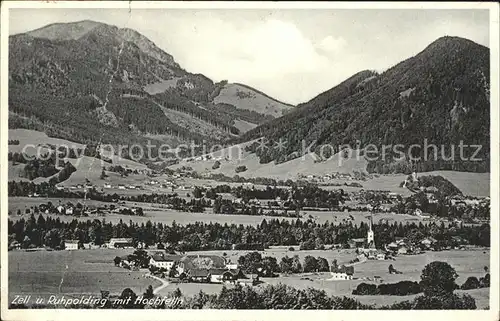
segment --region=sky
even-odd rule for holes
[[[192,73],[201,73],[215,81],[225,80],[246,84],[282,101],[295,104],[308,101],[320,93],[333,87],[357,72],[368,69],[383,71],[421,51],[432,42],[442,36],[460,36],[489,47],[489,14],[487,10],[403,9],[264,9],[134,9],[129,13],[129,9],[11,9],[9,13],[9,34],[23,33],[56,22],[73,22],[87,19],[136,30],[150,39],[159,47],[174,57],[181,67]]]

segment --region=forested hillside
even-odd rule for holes
[[[108,143],[144,142],[152,136],[169,143],[192,140],[197,141],[220,142],[239,135],[241,131],[234,125],[239,121],[261,124],[275,118],[254,110],[238,108],[238,96],[234,100],[236,105],[224,105],[213,102],[227,82],[215,83],[204,75],[187,72],[176,63],[173,57],[156,46],[153,42],[134,30],[112,26],[92,21],[81,21],[67,24],[62,23],[54,24],[26,33],[9,37],[9,96],[10,128],[19,127],[42,130],[54,136],[85,143],[94,143],[101,141]],[[258,91],[254,95],[264,95]]]
[[[393,152],[383,160],[372,161],[368,167],[369,171],[385,173],[390,172],[422,171],[446,169],[483,172],[489,170],[489,115],[489,49],[466,39],[455,37],[444,37],[435,41],[417,55],[402,62],[380,74],[369,71],[360,72],[332,89],[301,105],[284,116],[256,128],[246,133],[237,141],[244,141],[264,137],[271,141],[283,140],[287,142],[285,149],[259,149],[257,143],[251,148],[260,158],[261,164],[275,161],[279,163],[297,157],[302,148],[302,141],[308,146],[314,142],[313,150],[318,152],[322,144],[340,145],[345,143],[356,148],[358,140],[362,148],[370,144],[376,145],[380,150],[383,145],[405,144],[407,150],[411,144],[424,145],[424,140],[443,148],[447,157],[455,153],[455,160],[435,159],[413,162],[406,160],[395,162]],[[458,146],[461,140],[464,145],[483,145],[476,158],[483,158],[481,162],[460,160]],[[413,148],[413,157],[424,156],[424,149]],[[463,152],[469,159],[476,150],[471,148]],[[456,145],[454,152],[451,145]]]

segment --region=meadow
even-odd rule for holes
[[[456,281],[458,285],[462,285],[469,276],[483,277],[485,273],[484,267],[490,265],[490,249],[471,249],[469,250],[456,250],[436,252],[429,252],[420,255],[398,256],[395,261],[367,261],[354,266],[355,271],[354,276],[358,280],[344,281],[336,281],[330,280],[331,274],[327,272],[289,275],[285,275],[275,278],[262,278],[265,284],[285,284],[297,288],[304,289],[311,287],[324,290],[331,295],[348,296],[367,304],[373,304],[380,306],[413,299],[416,295],[408,296],[388,296],[384,295],[370,296],[358,296],[352,295],[352,291],[361,283],[379,283],[374,281],[375,276],[380,277],[383,283],[394,283],[405,280],[420,281],[421,272],[425,265],[434,261],[443,261],[448,263],[457,271],[458,277]],[[284,255],[291,256],[298,255],[302,263],[306,255],[326,258],[330,264],[335,259],[341,264],[345,264],[357,256],[353,250],[333,250],[289,251],[287,247],[275,247],[260,253],[264,256],[275,256],[279,262]],[[489,288],[464,291],[457,289],[457,293],[467,293],[475,298],[477,307],[483,309],[489,307]],[[225,253],[233,262],[237,262],[238,257],[250,251],[209,251],[199,252],[187,252],[191,254],[199,253],[221,255]],[[200,287],[193,289],[191,285],[179,284],[171,284],[164,289],[165,293],[173,290],[177,287],[187,294],[195,294],[199,291]],[[217,293],[221,285],[201,285],[201,289],[209,293]],[[404,274],[388,274],[388,267],[391,264]]]
[[[129,287],[138,294],[144,292],[148,286],[158,287],[162,284],[157,280],[145,278],[146,271],[132,271],[114,266],[112,261],[115,256],[121,256],[132,253],[133,249],[96,249],[92,250],[64,251],[9,251],[8,256],[9,295],[11,299],[18,294],[32,294],[43,297],[55,294],[77,297],[83,294],[100,295],[100,290],[106,290],[118,295],[124,288]],[[325,290],[329,295],[349,296],[368,304],[383,305],[411,299],[416,296],[352,296],[352,291],[360,282],[375,283],[374,277],[379,276],[384,283],[392,283],[404,280],[419,281],[421,272],[424,266],[433,261],[445,261],[455,268],[458,274],[457,284],[461,285],[469,276],[484,277],[484,266],[489,266],[489,249],[468,249],[426,253],[421,255],[407,256],[398,256],[395,261],[372,261],[356,264],[354,276],[358,280],[346,281],[332,281],[330,273],[307,273],[281,276],[276,278],[261,278],[265,282],[261,286],[280,283],[303,289],[310,287]],[[326,258],[330,264],[336,258],[339,264],[347,263],[356,256],[353,250],[331,250],[289,251],[287,247],[273,247],[260,253],[264,256],[274,256],[280,261],[283,256],[298,255],[303,263],[304,256],[309,255]],[[223,285],[216,284],[171,283],[157,294],[164,295],[179,288],[185,296],[197,295],[201,289],[207,293],[218,293]],[[489,288],[457,292],[466,292],[475,298],[478,308],[483,309],[489,307]],[[185,253],[190,255],[197,254],[225,255],[234,262],[248,251],[194,251]],[[404,273],[397,275],[388,273],[388,264],[393,264],[395,268]]]
[[[144,212],[144,216],[133,216],[118,214],[106,214],[105,216],[93,217],[81,217],[47,214],[43,214],[53,217],[57,217],[64,221],[70,221],[74,219],[85,221],[91,219],[106,219],[106,221],[116,223],[120,221],[146,222],[149,220],[153,222],[160,222],[164,224],[170,224],[175,221],[177,223],[184,224],[198,222],[210,223],[254,225],[261,223],[263,219],[269,220],[274,219],[296,220],[291,218],[264,216],[214,214],[211,208],[207,208],[204,213],[198,213],[182,212],[166,208],[160,204],[128,202],[124,203],[125,206],[139,206],[143,208]],[[44,203],[51,202],[54,204],[70,202],[76,204],[77,202],[84,203],[84,199],[42,198],[16,197],[10,197],[8,206],[9,210],[13,215],[8,217],[11,219],[17,219],[21,217],[28,218],[30,214],[24,214],[26,209]],[[301,211],[302,220],[310,218],[319,223],[331,222],[340,223],[352,216],[354,218],[352,222],[359,225],[362,221],[366,223],[369,213],[365,212],[351,212],[347,213],[343,212],[325,211]],[[397,222],[408,223],[421,221],[422,219],[418,217],[404,214],[373,213],[374,223],[382,220],[386,220],[390,222]],[[86,200],[85,205],[102,206],[112,204],[103,202],[91,200]],[[17,210],[21,210],[22,216],[16,216]]]
[[[106,290],[113,294],[120,294],[127,286],[137,293],[144,293],[149,284],[155,287],[161,285],[160,281],[143,277],[148,272],[142,271],[132,271],[114,266],[113,259],[115,257],[133,253],[133,249],[95,249],[93,250],[61,251],[47,251],[43,250],[30,252],[22,251],[8,251],[8,260],[9,298],[22,294],[35,294],[41,297],[47,297],[51,295],[61,295],[78,297],[83,294],[91,294],[100,296],[100,290]]]

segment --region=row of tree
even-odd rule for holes
[[[325,244],[347,244],[350,239],[366,236],[368,225],[364,223],[357,225],[350,223],[335,224],[330,222],[319,224],[311,220],[303,221],[299,219],[294,221],[274,219],[264,220],[256,226],[246,226],[234,224],[205,223],[197,222],[184,225],[179,225],[174,222],[170,225],[148,221],[144,223],[135,223],[131,220],[128,225],[121,221],[116,224],[97,219],[84,221],[73,220],[65,223],[58,218],[31,215],[28,219],[21,218],[15,221],[9,219],[8,224],[9,244],[14,240],[21,243],[24,248],[30,247],[47,246],[53,247],[53,242],[45,242],[45,235],[50,232],[59,235],[59,239],[73,239],[80,240],[85,243],[93,242],[97,245],[101,245],[113,237],[125,237],[132,238],[135,243],[142,242],[147,245],[162,243],[180,251],[197,250],[224,250],[231,249],[232,244],[243,243],[260,243],[266,247],[274,245],[293,245],[312,240],[320,247]],[[424,237],[433,236],[440,244],[447,244],[451,242],[457,237],[472,245],[481,246],[490,246],[490,224],[484,224],[480,226],[452,226],[438,225],[434,223],[425,224],[421,223],[417,224],[385,223],[383,224],[374,224],[375,242],[379,248],[393,241],[398,237],[404,237],[412,244],[418,244]]]

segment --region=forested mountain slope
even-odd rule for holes
[[[334,153],[338,152],[340,144],[348,144],[354,148],[360,143],[361,148],[374,143],[379,149],[379,156],[382,145],[402,144],[406,147],[401,149],[408,157],[411,152],[415,158],[424,156],[424,140],[443,148],[445,157],[450,157],[454,145],[455,160],[434,159],[409,161],[409,157],[404,160],[395,162],[395,153],[389,153],[389,157],[370,162],[367,170],[381,172],[404,172],[412,170],[423,171],[445,169],[450,170],[489,171],[490,120],[489,105],[489,49],[466,39],[455,37],[442,37],[431,44],[421,52],[380,74],[368,70],[358,73],[337,86],[302,104],[282,117],[262,125],[244,134],[238,141],[244,141],[264,137],[272,142],[286,141],[286,148],[260,148],[258,143],[248,149],[257,153],[261,163],[277,162],[281,163],[299,156],[302,152],[303,141],[307,147],[314,142],[313,148],[319,155],[320,145],[329,144],[335,147]],[[459,153],[460,140],[465,145],[482,145],[477,157],[483,161],[460,160]],[[464,155],[470,159],[476,148],[464,149]],[[418,144],[423,147],[408,151],[411,144]]]

